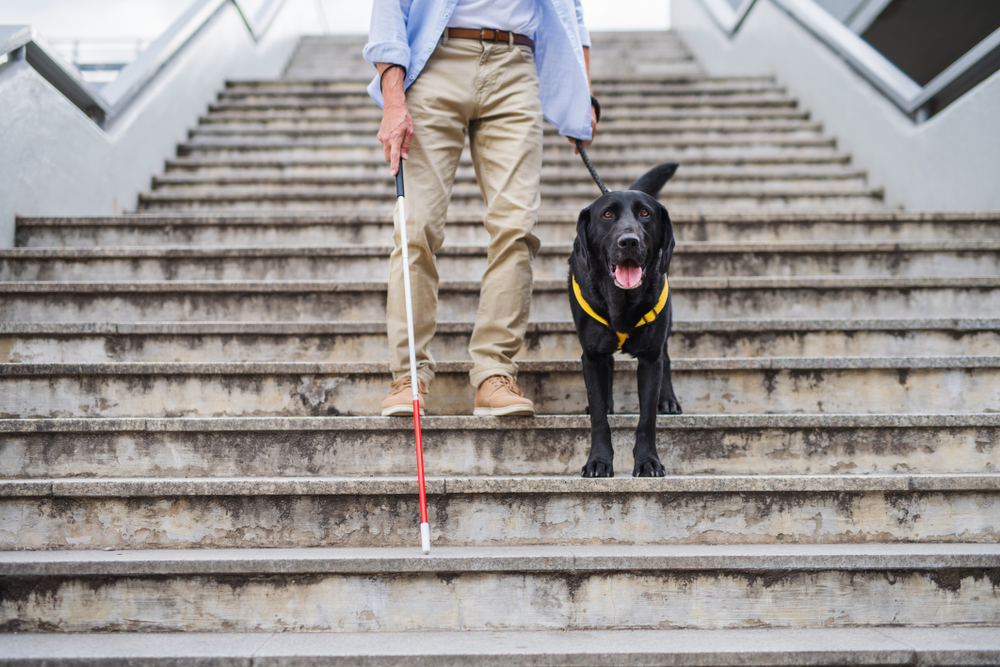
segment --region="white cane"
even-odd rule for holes
[[[416,361],[408,246],[403,177],[403,162],[400,158],[396,178],[396,191],[399,210],[403,271],[404,292],[407,328],[415,435],[420,513],[420,531],[422,551],[425,555],[430,553],[430,537],[427,508],[423,461],[421,425],[420,420],[419,389]]]

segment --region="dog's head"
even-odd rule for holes
[[[589,273],[608,272],[616,287],[627,290],[638,288],[648,272],[667,273],[675,244],[671,222],[667,210],[655,198],[679,165],[675,163],[666,163],[653,168],[624,191],[613,191],[602,196],[579,214],[574,250],[581,270]]]

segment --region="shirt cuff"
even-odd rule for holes
[[[591,40],[590,35],[588,30],[582,23],[579,27],[579,33],[581,42],[581,46],[586,47],[591,47]]]
[[[410,62],[410,49],[407,44],[393,41],[370,43],[364,47],[363,54],[364,59],[370,63],[388,63],[399,64],[407,68]]]

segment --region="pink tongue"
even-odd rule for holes
[[[619,284],[626,288],[630,288],[636,285],[640,282],[642,274],[641,267],[634,263],[630,262],[628,264],[616,265],[615,270],[615,277]]]

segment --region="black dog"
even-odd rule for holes
[[[672,320],[672,307],[666,277],[675,245],[672,225],[667,211],[655,198],[665,183],[675,172],[678,164],[666,163],[650,170],[626,190],[606,193],[580,213],[570,266],[569,284],[570,302],[576,329],[583,351],[582,360],[592,429],[590,454],[581,474],[585,477],[613,477],[613,451],[607,414],[613,413],[612,389],[615,351],[620,349],[638,359],[639,420],[636,435],[633,476],[664,476],[665,470],[656,452],[656,412],[678,414],[682,411],[672,386],[667,342]]]

